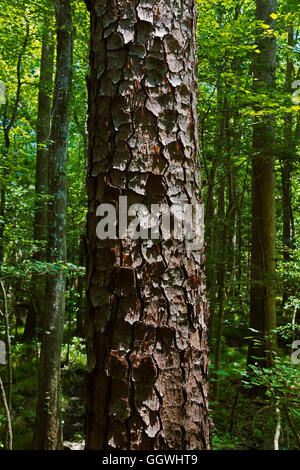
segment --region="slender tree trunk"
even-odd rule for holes
[[[3,283],[0,278],[0,290],[2,294],[3,300],[3,313],[0,309],[0,316],[2,316],[4,320],[5,338],[6,345],[7,367],[7,390],[2,392],[4,406],[6,410],[5,412],[6,416],[5,435],[5,448],[12,449],[12,439],[11,418],[12,396],[12,386],[13,382],[12,367],[11,346],[10,331],[10,326],[8,306],[7,298],[7,294]]]
[[[225,291],[226,281],[227,259],[228,255],[229,235],[228,222],[226,219],[224,223],[223,236],[223,261],[219,268],[218,303],[218,309],[217,328],[216,335],[215,358],[214,370],[216,374],[214,385],[214,401],[219,402],[219,381],[218,372],[220,368],[220,364],[222,355],[222,349],[223,329],[225,309],[226,292]]]
[[[39,93],[38,102],[37,139],[36,171],[35,184],[35,191],[36,195],[34,225],[33,231],[35,243],[37,248],[33,254],[33,259],[37,261],[45,261],[46,257],[46,250],[44,245],[47,239],[47,229],[48,207],[46,198],[48,191],[48,162],[52,97],[54,58],[54,48],[53,33],[48,26],[52,19],[47,15],[45,22],[45,31],[43,36],[41,56]],[[45,309],[45,276],[38,274],[32,274],[31,301],[24,332],[24,340],[32,339],[36,332],[36,328],[42,329],[41,321],[44,317]]]
[[[209,300],[210,313],[209,324],[209,338],[213,338],[214,324],[215,310],[217,286],[217,280],[215,264],[216,244],[216,228],[215,220],[216,216],[215,209],[215,200],[214,196],[215,190],[216,159],[213,159],[209,185],[207,198],[206,201],[205,226],[205,238],[207,246],[206,253],[207,259],[208,261],[206,265],[207,288]]]
[[[80,337],[84,337],[84,296],[85,280],[83,276],[79,276],[77,279],[76,289],[77,293],[76,305],[77,309],[76,322],[76,326],[75,335]],[[85,236],[82,236],[80,240],[79,251],[79,266],[84,266],[85,260]]]
[[[200,181],[198,163],[196,36],[196,2],[192,0],[114,2],[102,0],[87,1],[91,14],[91,35],[89,95],[89,163],[87,185],[89,203],[87,237],[87,341],[88,347],[86,449],[209,449],[211,429],[208,413],[207,342],[207,327],[208,315],[203,268],[203,251],[187,251],[185,242],[172,237],[168,240],[114,239],[101,240],[96,238],[96,209],[100,203],[118,204],[120,195],[128,196],[128,206],[134,203],[170,205],[179,201],[194,204],[200,200]]]
[[[227,270],[228,279],[232,280],[236,280],[238,258],[237,251],[237,235],[238,213],[238,190],[236,178],[237,173],[234,163],[239,156],[241,133],[236,131],[236,127],[238,127],[238,109],[232,104],[227,106],[226,129],[227,155],[227,168],[228,190],[228,212],[230,219],[228,222],[229,226],[228,255]],[[236,293],[236,285],[235,282],[229,286],[227,295],[235,299]],[[236,64],[234,68],[239,68]],[[231,116],[233,120],[231,124]],[[231,92],[228,89],[228,94]]]
[[[223,252],[223,232],[225,211],[224,200],[225,195],[224,172],[223,156],[224,150],[224,139],[225,131],[223,89],[223,85],[220,79],[217,90],[217,98],[218,104],[217,106],[218,120],[217,130],[215,138],[215,152],[213,164],[213,179],[211,179],[211,192],[207,207],[208,214],[212,214],[215,216],[210,220],[211,230],[211,236],[207,239],[208,247],[208,256],[210,256],[210,268],[208,274],[209,295],[210,317],[210,337],[213,337],[215,325],[215,312],[217,299],[216,298],[220,293],[219,287],[220,283],[220,273],[222,269]],[[218,209],[215,215],[213,193],[216,193],[217,205]],[[220,15],[218,23],[222,24],[222,18]],[[221,74],[221,70],[218,72]]]
[[[249,363],[257,362],[263,365],[272,363],[272,351],[275,346],[275,335],[270,332],[276,328],[276,309],[274,287],[273,289],[275,270],[275,179],[274,156],[275,138],[274,117],[270,115],[257,116],[258,123],[254,126],[253,139],[252,185],[252,232],[251,255],[251,282],[250,307],[250,322],[251,332],[260,342],[259,347],[254,340],[249,343],[248,359]],[[261,53],[256,55],[254,66],[254,92],[271,94],[275,83],[276,63],[276,36],[264,35],[258,45]],[[256,0],[256,18],[275,29],[275,22],[270,15],[276,12],[277,0]],[[261,357],[261,360],[253,359],[253,356]],[[266,339],[271,336],[271,340]]]
[[[4,259],[4,253],[5,249],[4,244],[4,240],[5,220],[5,216],[6,196],[6,191],[4,183],[4,177],[1,185],[0,194],[0,264],[2,264]]]
[[[228,186],[227,190],[228,194],[228,205],[225,212],[225,186],[224,181],[220,184],[219,195],[219,219],[221,223],[220,254],[221,261],[219,266],[218,281],[218,310],[217,329],[215,353],[215,365],[214,369],[216,374],[214,392],[214,401],[219,402],[219,378],[217,374],[219,370],[222,356],[222,351],[223,329],[226,306],[226,285],[228,265],[228,260],[230,253],[230,243],[232,240],[234,231],[235,205],[235,189],[233,181],[232,169],[231,148],[230,112],[229,106],[226,97],[224,103],[226,146],[225,151],[227,155],[226,169],[227,175]],[[223,170],[225,174],[225,168]]]
[[[6,451],[7,450],[12,450],[13,438],[12,428],[11,423],[11,415],[9,406],[8,406],[6,394],[5,390],[1,376],[0,377],[0,394],[1,400],[3,404],[5,417],[6,418],[7,434],[5,446]]]
[[[237,228],[237,246],[238,250],[237,263],[237,278],[238,282],[237,289],[237,294],[241,311],[243,311],[242,286],[242,282],[241,284],[242,279],[243,255],[243,248],[244,248],[243,244],[242,219],[242,214],[243,206],[244,205],[240,204],[238,209]]]
[[[293,249],[293,242],[292,229],[293,221],[292,206],[291,183],[291,178],[293,162],[296,158],[296,149],[293,128],[293,113],[287,113],[285,117],[283,149],[281,173],[282,187],[282,210],[283,230],[282,234],[283,250],[283,258],[286,262],[290,261]],[[286,69],[286,92],[289,96],[292,94],[293,66],[292,60],[288,57]],[[293,31],[293,27],[290,25],[288,33],[288,45],[292,48],[294,44]],[[282,309],[289,298],[289,290],[285,285],[284,287],[282,297]]]
[[[66,224],[67,190],[66,167],[67,147],[69,128],[69,114],[72,78],[72,60],[73,50],[70,0],[57,0],[56,7],[57,37],[57,57],[56,74],[54,90],[50,148],[49,149],[49,192],[51,200],[49,206],[48,252],[49,262],[65,264],[66,259]],[[58,264],[54,273],[47,274],[46,287],[46,309],[40,361],[37,411],[34,442],[34,448],[54,450],[62,448],[60,393],[60,375],[61,345],[63,336],[64,314],[65,277],[63,265]]]

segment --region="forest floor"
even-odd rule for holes
[[[213,392],[211,396],[210,406],[215,427],[213,438],[213,450],[264,450],[273,449],[276,418],[276,413],[274,401],[262,396],[252,396],[241,374],[245,368],[243,361],[245,357],[245,345],[236,345],[229,347],[224,345],[224,360],[222,368],[219,372],[220,390],[220,403],[213,403]],[[84,450],[85,390],[84,382],[85,372],[85,350],[84,341],[78,338],[74,338],[69,346],[64,345],[62,353],[61,382],[63,419],[64,450]],[[12,359],[13,371],[13,408],[12,420],[14,435],[14,442],[13,449],[18,450],[32,450],[33,434],[36,410],[37,388],[37,346],[17,343],[13,345],[13,355]],[[281,449],[297,449],[296,441],[287,423],[283,421],[279,443]],[[296,409],[290,408],[296,429],[299,422],[299,414]],[[3,430],[4,419],[0,413],[0,426]],[[290,368],[285,373],[290,373]],[[211,361],[213,365],[213,355]]]
[[[13,405],[12,422],[14,434],[13,439],[13,446],[15,450],[28,450],[32,449],[33,436],[36,408],[37,394],[37,357],[35,345],[20,344],[16,343],[13,348],[13,393],[12,397]],[[61,370],[61,382],[62,400],[63,420],[64,448],[72,450],[82,450],[84,445],[84,417],[85,413],[84,386],[85,363],[80,353],[78,358],[74,359],[74,348],[72,344],[70,357],[68,365],[63,364]],[[2,419],[1,414],[0,417],[0,426]]]
[[[84,370],[80,369],[74,369],[71,367],[64,367],[62,370],[62,390],[64,398],[64,422],[63,426],[64,434],[64,447],[69,448],[72,450],[78,450],[83,447],[84,419],[85,411],[84,404],[85,400],[84,395]]]

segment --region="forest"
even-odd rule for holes
[[[120,450],[168,451],[195,450],[300,450],[300,212],[300,3],[292,0],[1,0],[0,9],[0,450]]]

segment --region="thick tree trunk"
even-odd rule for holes
[[[252,185],[252,231],[251,266],[250,323],[250,327],[259,333],[250,332],[259,340],[260,346],[256,345],[256,341],[251,341],[249,345],[248,358],[249,363],[257,362],[263,365],[270,364],[272,360],[272,350],[275,346],[275,336],[271,332],[276,328],[276,309],[274,287],[273,289],[275,270],[275,172],[274,163],[275,129],[273,123],[273,118],[270,114],[255,118],[259,121],[254,127],[253,140]],[[254,66],[254,88],[255,92],[271,93],[275,82],[276,62],[276,37],[269,35],[262,38],[258,45],[261,53],[256,55]],[[275,22],[270,15],[276,12],[277,0],[257,0],[256,16],[258,20],[270,25],[271,29],[275,27]],[[261,360],[253,359],[252,356],[261,357]]]
[[[45,19],[45,31],[43,36],[41,56],[39,92],[38,103],[37,138],[36,172],[35,183],[35,191],[36,195],[34,225],[33,231],[35,243],[37,248],[33,254],[33,259],[37,261],[45,261],[45,243],[47,239],[47,229],[48,207],[46,198],[48,191],[48,162],[52,97],[54,58],[54,49],[53,32],[48,28],[52,18],[47,15]],[[42,327],[41,321],[44,317],[45,309],[45,276],[38,274],[32,274],[31,301],[24,332],[24,340],[30,339],[35,335],[37,326],[41,329]]]
[[[118,205],[119,195],[128,196],[128,205],[141,202],[148,207],[153,203],[170,205],[179,201],[194,204],[200,201],[200,183],[198,164],[196,36],[196,4],[194,0],[113,1],[96,0],[87,2],[91,13],[91,37],[89,95],[89,164],[87,182],[89,205],[87,235],[87,333],[88,350],[86,448],[91,449],[210,449],[211,428],[208,414],[207,343],[208,308],[205,295],[204,260],[203,250],[188,251],[184,242],[172,237],[168,240],[96,239],[96,210],[100,202]]]
[[[64,264],[66,260],[66,224],[67,190],[66,168],[67,146],[69,127],[69,113],[72,78],[72,28],[70,0],[57,0],[56,7],[57,35],[57,59],[55,85],[54,90],[50,148],[49,153],[49,192],[51,199],[49,206],[48,253],[49,261]],[[34,449],[59,449],[62,445],[60,400],[60,375],[61,345],[63,336],[65,279],[63,267],[58,264],[53,274],[48,274],[46,284],[46,309],[39,372],[38,400],[34,444]]]

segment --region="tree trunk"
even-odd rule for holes
[[[283,230],[282,234],[283,252],[283,258],[285,262],[290,262],[293,249],[293,244],[292,227],[293,221],[292,206],[291,183],[291,178],[293,162],[296,158],[296,149],[293,128],[293,113],[286,113],[284,123],[283,158],[281,170],[282,190],[282,210]],[[293,64],[290,58],[287,60],[286,73],[286,92],[290,98],[292,93],[293,71]],[[291,25],[288,32],[288,45],[292,48],[294,44],[293,32],[293,28]],[[287,286],[284,286],[282,297],[282,308],[283,308],[288,299],[289,293]]]
[[[79,275],[77,279],[76,288],[77,297],[76,300],[76,307],[77,311],[76,320],[76,324],[75,335],[82,338],[84,337],[84,298],[85,280],[83,276]],[[78,260],[79,266],[84,266],[85,260],[85,236],[81,236],[80,240],[79,249],[79,258]]]
[[[274,289],[275,263],[275,174],[274,161],[275,129],[273,123],[274,117],[269,114],[257,116],[253,134],[252,188],[252,232],[251,255],[251,283],[250,306],[250,327],[258,333],[251,330],[251,334],[259,341],[260,345],[256,345],[256,341],[251,341],[249,344],[248,363],[258,362],[261,366],[272,363],[272,351],[275,346],[275,335],[270,332],[276,328],[276,309]],[[257,45],[262,53],[256,54],[254,66],[254,92],[271,94],[275,84],[276,64],[276,37],[271,35],[264,35]],[[256,0],[256,18],[275,29],[275,21],[269,16],[276,11],[277,0]],[[255,359],[251,356],[261,357],[261,360]]]
[[[35,184],[35,191],[36,195],[35,208],[34,226],[33,230],[36,249],[32,256],[35,261],[45,261],[45,243],[47,239],[47,220],[48,208],[46,198],[48,191],[48,162],[52,97],[54,58],[54,48],[53,33],[48,26],[52,18],[47,15],[45,19],[45,31],[43,35],[40,70],[40,78],[38,104],[37,137],[36,171]],[[32,274],[31,300],[23,337],[26,340],[31,339],[36,333],[37,326],[42,329],[41,321],[44,317],[45,309],[45,277],[40,274]]]
[[[214,328],[215,310],[217,287],[217,275],[215,256],[216,258],[217,240],[215,204],[215,199],[214,195],[215,191],[216,163],[215,157],[212,162],[212,168],[210,174],[210,181],[206,201],[205,224],[205,238],[207,245],[206,253],[207,259],[206,269],[207,287],[209,306],[210,310],[209,327],[209,339],[213,338]]]
[[[221,269],[221,263],[218,259],[224,259],[220,252],[223,248],[222,236],[224,219],[224,197],[225,191],[224,182],[223,163],[222,159],[224,144],[224,113],[223,90],[223,86],[220,81],[217,90],[218,110],[218,122],[215,139],[215,153],[213,158],[210,185],[206,207],[206,240],[208,245],[207,252],[209,259],[209,263],[207,271],[207,281],[209,298],[210,314],[209,326],[210,338],[214,337],[213,336],[215,325],[215,313],[216,299],[219,281],[218,276]],[[214,193],[216,193],[216,198],[218,202],[218,209],[215,214],[214,201]]]
[[[208,310],[205,294],[203,231],[201,226],[201,250],[188,251],[185,242],[174,238],[145,240],[122,237],[111,239],[101,240],[96,238],[96,210],[100,202],[118,205],[119,196],[127,196],[129,205],[140,202],[147,206],[163,203],[169,207],[179,201],[192,204],[200,201],[200,187],[197,127],[196,6],[195,0],[112,2],[103,0],[87,1],[91,14],[91,37],[89,95],[89,160],[87,188],[89,202],[87,236],[87,341],[88,347],[86,449],[210,449],[211,427],[208,412],[208,367],[207,332]]]
[[[229,240],[229,236],[228,221],[225,219],[224,224],[223,233],[223,261],[219,267],[218,278],[219,276],[218,295],[218,311],[216,335],[215,356],[214,370],[215,374],[214,391],[214,401],[219,403],[219,378],[218,373],[220,366],[222,355],[222,347],[223,331],[224,321],[226,294],[225,287],[226,289],[226,276]]]
[[[225,126],[224,97],[222,70],[220,65],[218,69],[217,96],[217,123],[214,146],[215,146],[215,153],[212,159],[212,166],[210,184],[206,206],[206,216],[205,225],[207,246],[207,255],[209,262],[206,267],[207,283],[210,313],[209,324],[209,339],[214,338],[215,322],[215,313],[219,280],[220,262],[219,263],[220,251],[223,249],[221,240],[224,215],[224,186],[223,163],[222,159],[223,153]],[[223,15],[219,11],[218,18],[218,22],[221,28],[223,27]],[[217,214],[215,211],[214,194],[218,202],[218,207]]]
[[[34,444],[35,449],[55,450],[62,447],[61,417],[60,402],[60,372],[61,350],[64,322],[64,307],[65,277],[63,265],[66,260],[66,224],[67,190],[66,168],[67,146],[69,127],[69,113],[72,78],[72,54],[73,48],[70,0],[57,0],[56,7],[57,37],[57,57],[56,74],[54,90],[50,148],[49,149],[49,193],[51,198],[49,206],[48,252],[49,262],[58,263],[54,272],[47,275],[46,286],[46,306],[45,319],[40,361],[37,411]]]
[[[219,251],[220,260],[218,270],[218,312],[214,371],[216,375],[214,385],[214,401],[219,402],[219,381],[218,370],[219,372],[222,356],[222,346],[224,319],[226,307],[226,286],[228,265],[228,261],[230,253],[230,243],[233,238],[235,225],[234,221],[235,215],[235,189],[233,179],[231,151],[231,141],[230,114],[229,103],[225,97],[224,104],[226,147],[224,150],[224,157],[226,152],[227,160],[226,164],[227,168],[225,170],[225,163],[221,162],[221,170],[227,173],[228,186],[227,190],[228,194],[228,205],[225,212],[225,184],[224,180],[220,183],[218,199],[218,207],[220,228]]]

